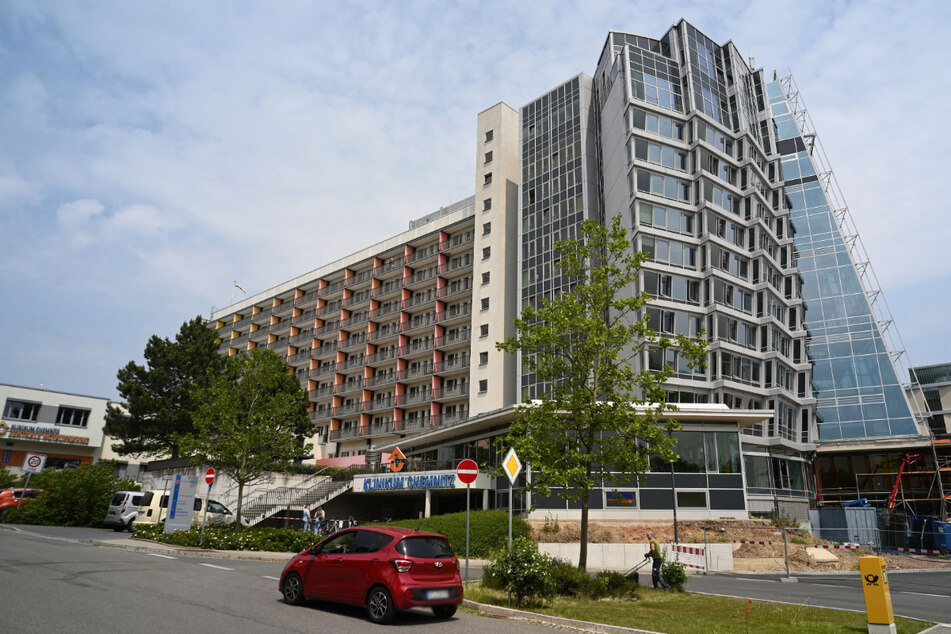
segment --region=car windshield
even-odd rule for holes
[[[454,557],[453,552],[448,542],[445,538],[432,536],[422,536],[405,538],[397,544],[396,550],[405,556],[419,558],[432,558],[438,559]]]

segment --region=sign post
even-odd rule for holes
[[[24,490],[21,494],[17,504],[19,510],[22,506],[22,502],[28,488],[30,479],[33,473],[41,473],[45,465],[47,456],[43,454],[27,453],[22,468],[27,474],[26,481],[24,485]]]
[[[207,515],[208,504],[210,496],[210,491],[216,477],[216,472],[213,467],[209,467],[206,471],[204,477],[206,483],[208,487],[204,504],[202,523],[200,534],[199,548],[202,545]]]
[[[503,461],[503,468],[510,482],[509,503],[508,539],[509,553],[511,555],[512,537],[513,494],[514,483],[520,473],[522,468],[522,464],[517,455],[514,448],[510,448]]]
[[[458,464],[457,469],[457,478],[466,484],[466,562],[465,579],[467,586],[469,579],[469,555],[470,533],[470,484],[477,478],[479,471],[477,463],[470,459],[465,459]]]

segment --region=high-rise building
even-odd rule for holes
[[[648,350],[636,361],[640,369],[674,368],[667,395],[691,422],[683,449],[690,457],[680,465],[709,496],[703,496],[704,511],[737,510],[732,494],[712,492],[717,486],[746,488],[742,510],[804,517],[817,489],[813,461],[824,456],[823,469],[840,467],[840,456],[871,456],[922,443],[928,429],[899,367],[908,362],[858,236],[792,78],[769,77],[729,41],[721,46],[683,19],[658,38],[609,32],[593,77],[581,72],[515,111],[501,103],[478,115],[475,196],[411,223],[409,231],[213,314],[223,354],[266,346],[285,355],[311,396],[319,459],[374,462],[398,447],[410,458],[439,461],[492,453],[488,440],[503,433],[515,403],[543,397],[547,387],[493,345],[512,334],[512,321],[521,309],[569,290],[552,253],[556,241],[577,236],[581,221],[621,218],[636,249],[649,254],[634,290],[654,298],[645,311],[656,331],[710,340],[707,365],[691,369],[674,351]],[[702,427],[728,421],[741,440],[742,457],[730,455],[734,445]],[[673,510],[659,492],[633,504],[639,509]],[[657,490],[674,485],[655,478]]]

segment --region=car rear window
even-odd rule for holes
[[[396,550],[405,556],[409,557],[424,558],[432,558],[438,559],[454,557],[453,552],[447,540],[441,537],[425,536],[404,538],[397,544]]]
[[[114,496],[111,502],[111,506],[118,506],[122,504],[125,498],[125,494],[118,493],[114,495]]]

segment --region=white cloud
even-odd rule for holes
[[[91,219],[101,214],[106,209],[100,201],[91,199],[82,199],[69,203],[63,204],[57,211],[57,219],[62,229],[67,231],[80,229],[86,226]]]

